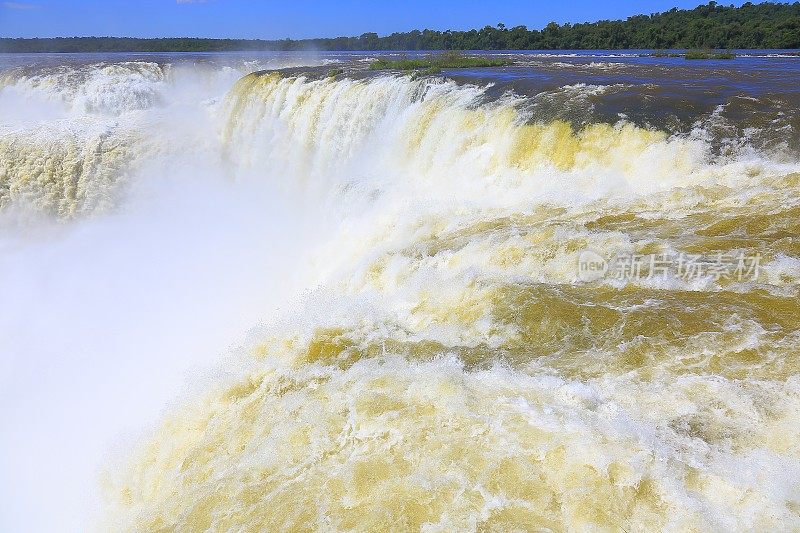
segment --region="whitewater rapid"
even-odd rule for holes
[[[79,468],[99,472],[93,526],[110,531],[415,530],[681,531],[792,530],[800,527],[800,382],[797,355],[800,344],[800,225],[800,159],[783,145],[767,149],[742,138],[720,151],[714,136],[725,116],[716,110],[680,134],[619,118],[615,123],[540,117],[553,101],[580,111],[630,89],[625,83],[564,85],[535,94],[493,93],[491,85],[397,74],[260,72],[134,61],[5,74],[0,107],[35,100],[45,116],[5,116],[0,133],[1,286],[12,298],[0,313],[0,336],[12,349],[3,378],[11,386],[3,401],[13,416],[3,432],[32,427],[5,455],[27,458],[13,476],[31,482],[30,495],[49,474],[27,470],[54,443],[52,434],[29,420],[49,410],[62,392],[79,385],[87,393],[61,431],[77,449],[90,445],[103,461],[84,460]],[[640,257],[758,257],[759,268],[748,276],[656,275],[581,277],[580,265],[587,251],[603,256]],[[52,358],[79,375],[41,378]],[[103,429],[81,440],[81,408]],[[54,455],[65,466],[80,451]],[[65,475],[50,498],[73,480]],[[21,510],[9,524],[30,520]],[[106,403],[111,413],[88,407]]]

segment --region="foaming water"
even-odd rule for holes
[[[313,249],[326,233],[317,214],[291,207],[292,201],[269,183],[243,180],[234,183],[222,162],[214,118],[214,104],[240,75],[175,65],[168,79],[155,81],[160,97],[149,109],[88,110],[54,97],[51,116],[3,117],[1,190],[0,234],[0,324],[2,411],[2,507],[0,529],[22,531],[83,531],[97,511],[97,481],[103,460],[150,424],[186,387],[187,373],[200,382],[248,329],[266,318],[314,281],[312,269],[304,267]],[[0,102],[23,95],[32,110],[44,99],[39,90],[18,84],[0,93]],[[106,71],[106,66],[93,64],[80,69]]]
[[[105,211],[117,204],[119,194],[142,163],[161,157],[171,150],[178,153],[216,150],[216,132],[208,119],[213,113],[214,104],[241,75],[264,66],[282,67],[321,62],[312,58],[273,58],[246,60],[235,56],[222,58],[217,63],[193,57],[147,57],[148,61],[113,61],[112,57],[98,56],[105,61],[88,61],[77,55],[71,62],[49,57],[40,64],[10,67],[0,72],[0,108],[3,118],[0,131],[0,208],[17,207],[30,211],[67,218]]]
[[[56,91],[62,109],[35,132],[19,121],[3,136],[10,163],[0,179],[5,196],[0,286],[12,299],[0,312],[0,339],[9,339],[7,429],[18,432],[4,454],[21,488],[16,501],[35,502],[40,478],[66,464],[42,493],[52,502],[70,485],[102,498],[92,522],[102,530],[515,530],[770,530],[800,528],[800,433],[798,380],[800,251],[797,247],[800,165],[789,144],[765,148],[757,134],[741,135],[735,113],[702,115],[683,132],[623,119],[591,121],[594,105],[632,89],[626,84],[569,83],[529,95],[441,77],[366,74],[356,56],[347,75],[328,76],[323,67],[210,78],[205,67],[159,64],[153,99],[140,98],[143,65],[114,64],[133,92],[110,107]],[[655,265],[635,276],[582,278],[580,264],[587,251],[602,257],[696,257],[710,265],[714,257],[759,257],[759,268],[748,276],[654,274]],[[66,142],[42,142],[43,131],[82,122],[112,128],[108,136],[125,153],[116,158],[84,137],[72,136],[81,167],[42,172]],[[29,75],[0,98],[40,94]],[[20,506],[11,524],[32,524],[28,507]],[[46,454],[59,427],[65,452]],[[108,65],[93,65],[80,79],[92,79]],[[100,490],[90,490],[98,469]]]

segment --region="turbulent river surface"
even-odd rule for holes
[[[636,52],[508,53],[510,67],[451,70],[424,76],[368,70],[375,53],[237,54],[0,55],[0,529],[7,531],[800,531],[800,59],[778,51],[746,51],[729,61],[641,57]]]

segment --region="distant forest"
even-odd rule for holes
[[[19,39],[0,38],[0,52],[203,52],[269,50],[458,50],[659,49],[719,49],[800,48],[800,2],[752,4],[748,2],[739,7],[719,5],[714,1],[690,10],[673,9],[667,12],[632,16],[625,20],[559,25],[553,21],[541,30],[530,30],[523,26],[507,27],[503,24],[465,31],[416,30],[380,37],[374,33],[366,33],[360,36],[296,40],[256,40],[181,38],[141,39],[137,38],[91,37]]]

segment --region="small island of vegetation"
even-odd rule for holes
[[[688,51],[684,56],[686,59],[693,60],[709,59],[724,60],[734,59],[736,57],[735,54],[729,51],[716,52],[714,51]]]
[[[489,57],[468,56],[456,51],[451,51],[436,55],[432,54],[425,57],[412,59],[405,57],[395,60],[383,58],[373,61],[370,65],[370,70],[421,70],[432,73],[448,68],[500,67],[510,65],[511,61],[503,58]]]

